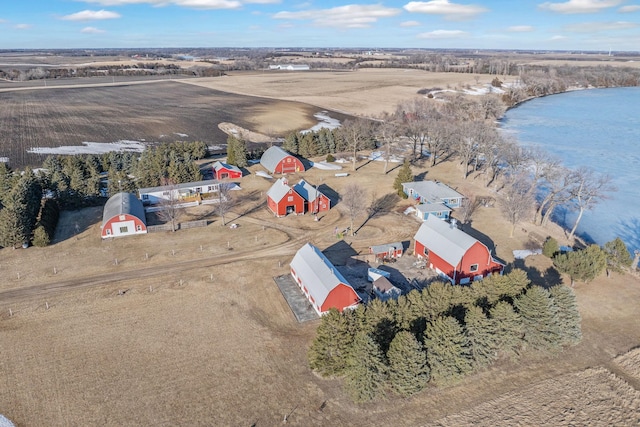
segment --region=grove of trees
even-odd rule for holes
[[[525,351],[559,352],[563,347],[577,344],[581,339],[580,316],[573,291],[570,287],[559,285],[547,289],[530,283],[524,271],[516,269],[504,276],[494,275],[466,287],[440,282],[431,283],[421,291],[414,290],[396,299],[385,302],[378,300],[341,313],[333,309],[323,317],[308,353],[309,366],[323,377],[343,377],[345,390],[357,403],[373,400],[389,392],[404,397],[416,394],[430,385],[443,386],[455,383],[469,374],[487,367],[502,357],[516,358]]]

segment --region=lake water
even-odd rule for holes
[[[609,194],[611,198],[600,202],[592,211],[586,211],[576,233],[588,240],[601,244],[620,236],[631,251],[640,248],[640,87],[585,90],[572,92],[531,100],[507,112],[500,126],[506,132],[513,133],[522,145],[541,147],[562,160],[565,166],[572,168],[585,166],[611,177],[618,191]],[[577,213],[559,210],[555,220],[570,228],[573,224]]]

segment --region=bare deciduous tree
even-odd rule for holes
[[[165,184],[168,188],[166,198],[163,198],[160,204],[161,208],[158,212],[158,217],[163,221],[171,224],[171,231],[174,232],[176,231],[177,222],[183,213],[183,209],[181,206],[181,202],[179,192],[176,184],[169,180],[165,180]]]
[[[340,196],[341,201],[340,205],[346,212],[350,219],[350,234],[354,236],[354,222],[356,218],[365,212],[367,200],[367,194],[365,189],[356,183],[352,183],[347,185]]]
[[[216,206],[216,210],[222,221],[222,226],[226,226],[225,218],[225,214],[229,212],[233,205],[232,188],[234,184],[226,182],[220,182],[219,185],[218,198]]]
[[[463,198],[460,208],[457,211],[461,222],[466,225],[471,223],[472,217],[476,210],[481,204],[481,200],[480,200],[474,195],[470,195],[470,196]]]
[[[533,196],[529,190],[532,184],[530,177],[524,173],[519,175],[513,176],[506,182],[504,187],[499,196],[499,206],[504,217],[508,220],[511,225],[510,233],[509,237],[513,237],[514,232],[517,224],[528,216],[533,211],[534,203]]]
[[[360,118],[352,120],[346,120],[339,129],[348,150],[353,153],[352,166],[352,170],[356,170],[357,153],[365,146],[367,141],[371,139],[372,125],[370,121]]]
[[[572,239],[585,210],[589,210],[596,206],[601,201],[608,198],[608,192],[616,191],[615,187],[611,184],[611,180],[609,176],[605,175],[599,175],[594,171],[587,168],[581,168],[576,171],[576,184],[570,191],[574,205],[578,210],[578,215],[569,235],[569,239]]]

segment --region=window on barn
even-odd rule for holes
[[[470,267],[470,272],[474,272],[478,271],[478,264],[472,264]]]
[[[424,251],[424,255],[428,256],[429,254],[429,252],[427,248],[425,246]]]
[[[127,233],[128,231],[128,227],[126,226],[121,226],[120,229],[120,233]]]
[[[141,230],[141,225],[137,225],[136,228],[137,231],[141,231],[142,229]]]
[[[293,201],[294,197],[293,199],[293,196],[288,196],[288,201]]]

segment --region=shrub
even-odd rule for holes
[[[334,156],[331,153],[326,156],[326,161],[329,162],[335,162],[336,160]]]
[[[542,250],[543,255],[549,258],[553,258],[554,257],[559,253],[560,249],[559,245],[557,241],[557,240],[552,237],[549,236],[545,241],[543,245]]]
[[[34,231],[33,240],[32,242],[34,246],[39,247],[45,247],[49,245],[50,241],[50,237],[43,225],[39,225]]]

